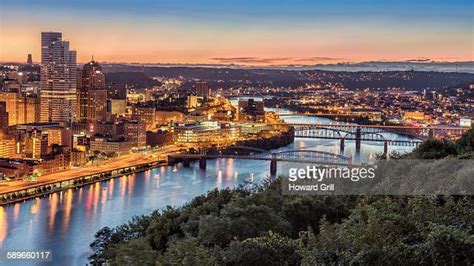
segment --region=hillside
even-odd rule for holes
[[[468,196],[283,196],[281,192],[280,179],[272,183],[264,183],[259,188],[248,190],[242,188],[210,191],[207,195],[198,196],[184,206],[177,208],[169,207],[151,214],[135,218],[127,224],[114,228],[104,228],[96,234],[96,240],[90,245],[94,252],[90,259],[91,263],[136,264],[149,265],[284,265],[347,264],[397,265],[402,264],[433,264],[468,265],[474,263],[474,197]],[[474,130],[470,130],[458,142],[433,141],[424,143],[407,157],[411,158],[429,159],[450,157],[472,159],[474,150]]]

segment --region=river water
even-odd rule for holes
[[[200,170],[197,162],[186,168],[179,165],[161,167],[141,173],[126,176],[76,189],[66,191],[0,208],[0,251],[15,250],[51,250],[53,257],[53,263],[57,265],[85,265],[90,254],[89,244],[93,241],[95,233],[104,226],[113,227],[127,222],[135,215],[148,214],[154,210],[163,208],[168,205],[179,206],[196,196],[215,188],[233,187],[250,179],[260,181],[269,175],[269,161],[251,161],[228,159],[217,159],[208,161],[206,170]],[[273,151],[307,149],[339,153],[339,141],[297,138],[294,143]],[[383,152],[383,145],[363,142],[360,157],[363,162],[373,160],[377,154]],[[331,121],[325,118],[293,116],[284,118],[289,122],[302,123],[318,123]],[[355,148],[354,142],[346,141],[345,156],[354,156]],[[392,139],[408,139],[398,134],[386,133]],[[397,147],[398,152],[409,152],[413,147]],[[283,168],[279,162],[279,170]],[[1,266],[6,261],[0,261]]]

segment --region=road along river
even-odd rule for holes
[[[62,265],[84,265],[90,252],[89,245],[94,240],[94,234],[101,228],[105,226],[113,227],[129,221],[135,215],[148,214],[154,210],[162,208],[168,205],[179,206],[196,196],[215,188],[232,187],[251,179],[257,182],[269,175],[269,161],[250,161],[230,159],[208,160],[206,170],[200,170],[197,162],[186,168],[179,164],[175,166],[164,166],[144,172],[112,179],[106,182],[94,184],[53,194],[0,208],[0,250],[52,250],[53,261]],[[297,138],[294,143],[273,151],[295,150],[300,148],[339,153],[339,141]],[[373,160],[377,154],[383,152],[383,145],[379,143],[363,143],[360,157],[363,162]],[[299,123],[318,123],[330,121],[326,118],[290,116],[285,118],[288,122]],[[346,143],[345,156],[354,156],[355,146],[352,141]],[[387,133],[390,138],[404,140],[408,138],[392,133]],[[409,152],[414,147],[396,147],[399,152]]]

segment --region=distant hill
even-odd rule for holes
[[[134,87],[141,88],[156,86],[158,86],[162,84],[158,81],[152,79],[146,74],[142,72],[114,72],[112,73],[106,73],[106,79],[107,83],[124,84],[133,85]]]
[[[111,78],[126,82],[132,82],[126,79],[142,80],[146,84],[144,75],[149,77],[156,76],[171,78],[181,77],[189,80],[196,79],[208,81],[212,86],[225,88],[245,86],[300,87],[309,84],[319,84],[323,85],[338,84],[350,89],[381,88],[379,89],[398,88],[410,90],[441,89],[462,84],[474,83],[474,74],[450,72],[420,71],[361,71],[357,72],[312,70],[254,69],[211,67],[166,67],[134,65],[124,65],[120,66],[114,65],[113,67],[107,66],[106,71]],[[122,73],[118,75],[114,71]]]

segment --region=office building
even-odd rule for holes
[[[6,102],[0,101],[0,134],[3,133],[7,133],[9,124],[9,120],[8,113],[6,107]]]
[[[196,82],[195,85],[197,97],[198,96],[206,98],[210,97],[211,93],[211,90],[207,82]]]
[[[48,134],[45,132],[40,131],[42,130],[36,130],[36,129],[27,133],[30,135],[25,139],[24,154],[29,158],[37,159],[44,158],[48,153]]]
[[[193,109],[197,107],[198,107],[198,101],[197,96],[193,95],[189,95],[187,98],[187,108],[189,109]]]
[[[15,156],[15,142],[13,138],[9,138],[5,136],[2,136],[1,132],[0,134],[0,158],[11,158]]]
[[[72,150],[72,128],[63,126],[58,123],[31,123],[29,124],[25,124],[17,125],[11,128],[10,134],[14,136],[17,143],[17,153],[26,155],[31,158],[42,158],[42,156],[47,155],[54,146],[60,146],[65,150]]]
[[[98,62],[92,60],[86,64],[84,66],[82,70],[78,71],[79,76],[77,81],[79,110],[78,113],[78,119],[82,121],[100,121],[106,119],[107,111],[107,91],[105,85],[105,76],[102,71],[102,69]]]
[[[14,88],[16,89],[9,89],[8,91],[4,91],[0,92],[0,101],[5,103],[6,112],[8,113],[8,125],[13,125],[30,123],[37,122],[40,118],[40,99],[33,95],[25,95],[19,91],[21,90]]]
[[[107,116],[107,91],[105,90],[91,90],[90,92],[89,90],[90,99],[90,103],[89,107],[90,107],[88,115],[88,121],[99,121],[106,120]]]
[[[114,98],[110,98],[108,101],[108,107],[109,111],[112,115],[119,116],[124,116],[126,113],[126,99]]]
[[[123,126],[123,135],[125,138],[125,140],[129,141],[132,143],[132,147],[136,147],[140,148],[146,146],[146,124],[140,121],[126,121],[122,124]]]
[[[135,120],[145,123],[146,127],[147,130],[151,130],[156,128],[156,116],[155,111],[156,113],[156,107],[140,106],[135,105],[132,110],[132,118]]]
[[[109,97],[109,98],[120,99],[126,99],[127,97],[127,85],[120,84],[116,84],[112,83],[114,84],[107,84],[107,89]]]
[[[70,50],[68,41],[62,41],[62,33],[58,32],[42,32],[41,37],[41,79],[40,84],[41,94],[41,122],[62,122],[73,121],[76,119],[77,97],[76,92],[77,80],[76,51]]]
[[[93,137],[90,142],[90,150],[94,152],[95,151],[99,151],[108,154],[114,153],[117,155],[121,155],[129,153],[134,146],[132,141],[128,141],[123,139],[115,139],[100,137]]]
[[[223,134],[217,121],[209,121],[207,122],[177,122],[173,123],[173,130],[176,136],[176,141],[180,143],[199,143],[210,142],[215,141],[220,138],[225,138],[224,134]]]

